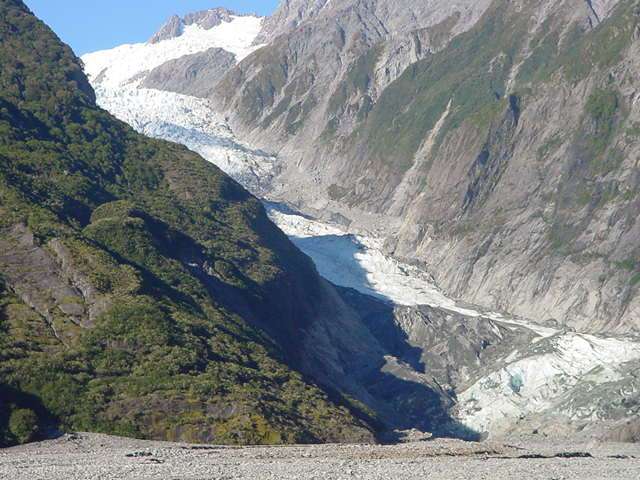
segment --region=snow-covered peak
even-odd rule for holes
[[[127,44],[111,49],[87,54],[82,57],[86,72],[92,83],[114,88],[127,83],[138,78],[143,74],[169,61],[183,56],[202,52],[215,47],[224,49],[236,56],[238,62],[260,46],[254,45],[254,41],[261,29],[263,18],[255,16],[231,16],[231,21],[225,21],[211,28],[206,28],[197,23],[185,25],[179,36],[154,43]]]
[[[225,8],[216,8],[205,10],[189,14],[182,18],[174,14],[153,36],[148,43],[158,43],[165,40],[174,38],[183,34],[185,25],[197,25],[205,29],[210,29],[219,25],[223,22],[231,22],[236,15],[235,13]]]

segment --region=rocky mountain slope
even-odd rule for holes
[[[283,170],[272,184],[271,194],[319,215],[340,214],[355,225],[377,229],[387,237],[387,251],[397,256],[424,263],[447,292],[464,300],[536,319],[551,320],[582,331],[629,332],[640,327],[638,201],[637,71],[639,24],[638,2],[630,0],[589,1],[574,0],[422,2],[404,1],[301,1],[284,1],[275,15],[265,22],[259,41],[267,44],[244,59],[218,82],[212,98],[241,138],[278,155]]]
[[[401,258],[422,262],[451,295],[492,308],[498,308],[535,319],[552,320],[583,331],[628,332],[638,328],[638,247],[634,214],[636,198],[634,64],[637,30],[634,1],[447,2],[327,1],[284,1],[274,15],[264,20],[249,54],[223,76],[227,64],[219,68],[220,60],[209,61],[212,71],[203,73],[203,53],[160,68],[143,86],[210,98],[219,118],[246,142],[278,156],[278,163],[254,191],[297,204],[308,212],[327,218],[338,215],[354,226],[375,229],[387,238],[387,251]]]
[[[229,10],[224,8],[217,8],[213,9],[191,13],[182,18],[175,15],[171,17],[161,29],[153,35],[149,42],[151,45],[162,41],[174,39],[185,34],[185,30],[190,27],[195,27],[204,30],[210,30],[225,23],[232,23],[235,14]]]
[[[290,76],[295,68],[315,68],[313,62],[305,64],[299,58],[327,53],[319,65],[330,65],[337,58],[318,48],[328,25],[338,17],[352,28],[361,27],[357,15],[350,21],[344,11],[367,7],[371,18],[394,16],[426,27],[419,37],[402,35],[401,22],[390,22],[384,29],[385,69],[376,69],[376,79],[349,74],[352,80],[380,86],[368,90],[372,109],[397,82],[405,67],[420,58],[431,59],[454,38],[471,35],[485,17],[497,14],[488,3],[434,3],[422,10],[399,12],[381,2],[330,2],[285,2],[275,16],[261,21],[262,32],[252,29],[240,51],[256,50],[245,57],[232,54],[226,37],[199,29],[187,44],[171,39],[87,55],[83,59],[101,105],[142,132],[184,144],[199,152],[257,193],[303,201],[306,211],[325,219],[322,223],[277,204],[268,204],[268,214],[315,263],[322,276],[347,289],[334,296],[334,305],[298,339],[305,354],[297,366],[323,385],[344,392],[368,406],[387,429],[416,428],[477,439],[485,435],[538,435],[629,438],[627,420],[638,415],[637,365],[640,349],[634,339],[576,333],[562,325],[571,317],[550,318],[545,309],[520,317],[457,302],[436,286],[435,278],[459,266],[446,264],[429,271],[410,251],[403,254],[408,263],[399,258],[404,245],[399,241],[415,219],[409,215],[398,239],[379,237],[399,226],[404,210],[392,214],[366,210],[341,199],[328,200],[323,178],[310,175],[307,163],[325,162],[318,174],[350,179],[343,170],[336,171],[341,156],[318,157],[327,144],[312,145],[314,154],[302,154],[309,137],[303,131],[280,138],[277,121],[267,129],[247,120],[246,130],[239,118],[244,114],[243,98],[255,94],[261,102],[279,91],[271,76],[278,63],[254,64],[259,57],[301,31],[319,28],[317,36],[280,67]],[[240,70],[253,77],[237,89],[234,108],[220,115],[221,98],[197,98],[219,88]],[[424,141],[433,149],[454,114],[468,115],[451,99]],[[416,194],[423,164],[411,167],[393,195],[397,205]],[[606,16],[611,4],[594,4],[593,10],[578,9],[575,18],[594,25]],[[336,79],[319,71],[312,71],[310,87],[324,100],[332,99],[324,90]],[[514,125],[523,104],[510,97],[495,102],[505,108],[504,125]],[[167,61],[150,69],[135,58],[153,51]],[[241,61],[225,77],[218,58],[233,56]],[[335,104],[344,110],[335,118],[347,119],[349,102],[340,96]],[[255,148],[247,138],[279,151],[277,157]],[[464,236],[473,233],[462,217],[454,234]],[[274,110],[266,103],[255,112],[255,119]],[[332,143],[335,148],[359,141],[357,136]],[[304,81],[293,95],[309,98]],[[132,66],[114,81],[122,63]],[[615,320],[610,330],[629,329]],[[385,181],[384,177],[368,183],[374,189]],[[340,68],[350,68],[350,58],[343,57]],[[349,98],[363,94],[361,90],[348,90]],[[317,115],[319,104],[308,109],[309,115]],[[346,193],[334,187],[329,197]],[[437,40],[439,47],[418,47]],[[489,305],[483,296],[474,303]],[[483,91],[473,84],[471,94]],[[303,45],[290,43],[287,50]]]
[[[225,443],[266,443],[373,440],[363,409],[334,391],[327,393],[290,366],[306,358],[297,338],[329,309],[340,310],[335,293],[317,274],[313,266],[268,219],[260,202],[218,169],[184,147],[144,137],[96,106],[95,95],[75,55],[18,0],[0,0],[0,443],[25,442],[52,428],[100,431],[147,438]]]

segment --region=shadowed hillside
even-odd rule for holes
[[[300,330],[310,323],[321,300],[320,280],[313,266],[267,218],[260,203],[233,180],[185,148],[141,136],[99,108],[76,56],[18,0],[0,0],[0,413],[0,444],[23,442],[44,434],[49,427],[104,432],[145,438],[226,443],[265,443],[372,440],[371,432],[346,409],[286,365],[298,357],[294,341]]]

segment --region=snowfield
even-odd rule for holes
[[[383,240],[372,235],[347,231],[340,226],[322,223],[276,204],[266,203],[266,209],[270,217],[315,264],[320,274],[337,285],[351,288],[394,305],[430,305],[468,316],[495,321],[511,329],[525,328],[535,333],[533,342],[525,348],[515,346],[501,361],[488,367],[490,371],[458,393],[458,419],[467,426],[481,432],[500,432],[528,415],[545,412],[562,413],[568,418],[599,417],[599,405],[581,405],[583,393],[599,388],[610,388],[621,396],[634,393],[634,386],[623,392],[615,383],[629,377],[627,362],[640,360],[640,344],[627,339],[606,338],[564,331],[539,325],[527,320],[462,304],[448,297],[436,286],[432,276],[420,267],[402,263],[384,253]],[[236,138],[224,119],[219,117],[208,100],[138,87],[146,72],[172,59],[218,47],[233,53],[238,61],[259,47],[253,44],[263,20],[256,17],[234,17],[233,21],[205,30],[195,25],[187,27],[181,36],[154,44],[125,45],[109,50],[86,55],[82,58],[90,80],[95,88],[99,105],[143,134],[183,144],[218,166],[254,193],[260,196],[266,190],[278,169],[277,157],[255,149]]]
[[[235,55],[238,62],[261,46],[253,44],[262,26],[263,18],[252,16],[234,16],[232,22],[223,22],[219,25],[208,30],[196,25],[185,26],[182,34],[178,37],[153,44],[149,43],[128,44],[112,49],[87,54],[82,57],[86,73],[92,81],[98,82],[109,88],[116,88],[145,73],[169,61],[183,56],[202,52],[215,47],[221,48]]]

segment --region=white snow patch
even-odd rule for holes
[[[237,140],[227,123],[213,111],[208,100],[164,91],[139,88],[135,83],[111,89],[101,85],[95,85],[98,104],[107,110],[119,119],[129,124],[139,132],[149,136],[182,144],[214,164],[255,193],[260,193],[273,177],[276,167],[276,157],[255,149]]]
[[[111,49],[87,54],[82,57],[85,67],[85,71],[92,83],[98,80],[105,86],[114,88],[145,72],[160,66],[168,61],[187,55],[202,52],[215,47],[224,49],[236,56],[238,62],[261,46],[252,44],[262,28],[263,18],[252,16],[233,16],[231,22],[223,22],[212,29],[205,29],[195,24],[186,26],[183,35],[153,44],[149,43],[127,44]]]

